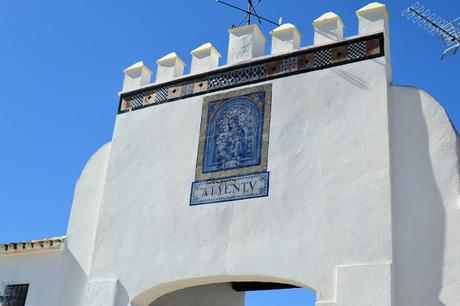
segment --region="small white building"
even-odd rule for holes
[[[103,146],[90,158],[77,184],[66,237],[0,245],[0,278],[5,286],[6,305],[53,306],[243,306],[244,291],[252,287],[304,287],[317,291],[317,306],[460,306],[459,137],[443,108],[432,96],[418,88],[394,85],[392,81],[387,8],[383,4],[373,3],[357,11],[360,33],[352,37],[343,38],[343,23],[337,14],[327,13],[314,21],[314,46],[301,47],[301,32],[294,25],[284,24],[271,32],[272,54],[264,55],[267,39],[255,24],[229,30],[228,65],[219,66],[220,53],[209,43],[192,51],[191,75],[183,75],[185,63],[173,52],[159,60],[155,82],[150,82],[152,71],[141,62],[127,68],[112,140]]]

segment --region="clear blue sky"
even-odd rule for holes
[[[120,0],[88,0],[72,1],[52,0],[0,1],[0,90],[1,94],[0,129],[3,133],[0,148],[0,212],[2,221],[0,242],[26,240],[65,234],[76,180],[89,157],[98,148],[111,139],[118,101],[117,92],[121,89],[123,77],[122,70],[135,62],[142,60],[155,70],[155,60],[172,51],[177,52],[186,62],[190,63],[190,50],[208,41],[212,42],[225,58],[228,38],[227,29],[242,17],[240,13],[219,5],[213,0],[186,1]],[[457,92],[460,54],[445,61],[440,61],[442,46],[440,42],[401,17],[400,11],[413,1],[391,0],[386,2],[391,13],[392,58],[395,84],[414,85],[425,89],[441,101],[456,126],[460,127],[460,109]],[[258,12],[276,20],[281,16],[298,27],[303,34],[302,46],[313,43],[311,21],[326,11],[334,11],[342,17],[346,26],[346,36],[356,35],[358,29],[355,11],[369,2],[360,0],[327,0],[315,1],[293,0],[264,0]],[[456,0],[435,1],[425,0],[425,4],[449,20],[460,16],[460,2]],[[273,27],[264,23],[261,28],[267,34]],[[227,0],[233,3],[245,4],[245,0]]]

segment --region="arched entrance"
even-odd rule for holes
[[[307,306],[315,306],[315,292],[307,286],[298,282],[274,277],[224,276],[190,279],[178,281],[153,287],[137,296],[132,301],[132,306],[243,306],[258,306],[263,300],[264,306],[270,306],[270,301],[277,302],[272,305],[287,306],[294,306],[298,305]]]

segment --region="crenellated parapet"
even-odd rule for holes
[[[271,52],[268,56],[264,54],[267,39],[257,25],[253,24],[229,30],[229,40],[226,65],[219,66],[220,53],[209,42],[191,51],[192,59],[190,74],[184,75],[185,63],[174,51],[157,61],[156,79],[154,83],[149,83],[151,72],[141,61],[125,70],[125,79],[118,112],[122,113],[191,96],[205,94],[215,91],[251,83],[255,83],[299,73],[302,73],[382,56],[386,56],[384,50],[388,49],[388,11],[385,5],[378,3],[371,3],[357,11],[359,26],[359,35],[344,39],[343,32],[345,26],[339,15],[332,12],[325,13],[313,21],[314,35],[314,45],[301,48],[302,34],[296,26],[288,23],[280,26],[271,31]]]
[[[27,241],[21,242],[13,242],[5,244],[0,244],[0,256],[23,254],[34,253],[38,252],[58,250],[62,250],[66,237],[65,236],[61,237],[57,237],[49,238],[38,240]]]

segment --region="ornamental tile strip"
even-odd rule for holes
[[[221,90],[265,81],[286,76],[313,71],[384,56],[384,37],[382,32],[335,43],[329,45],[294,51],[287,54],[271,56],[253,60],[252,62],[218,69],[201,74],[182,78],[176,81],[172,81],[162,84],[149,86],[138,90],[121,94],[118,112],[119,114],[189,97],[206,94]]]

